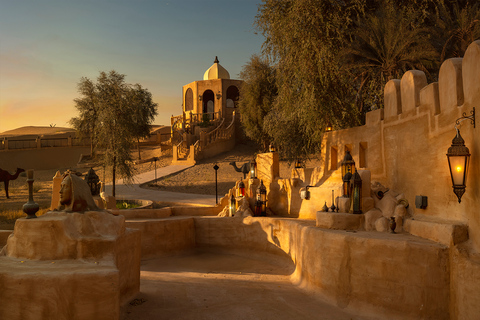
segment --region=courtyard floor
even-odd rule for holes
[[[347,313],[341,309],[324,302],[316,296],[291,283],[290,276],[294,270],[293,263],[277,262],[253,256],[236,255],[206,251],[199,251],[185,255],[167,257],[141,261],[141,283],[140,292],[135,299],[126,306],[122,314],[122,319],[188,319],[203,320],[226,319],[230,320],[249,319],[282,319],[351,320],[367,319]]]

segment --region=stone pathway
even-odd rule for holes
[[[155,180],[155,170],[140,174],[134,177],[134,184],[130,185],[125,185],[121,179],[116,182],[116,200],[129,200],[133,199],[144,200],[149,200],[163,202],[172,202],[188,204],[193,204],[214,206],[216,202],[215,196],[211,195],[205,195],[181,193],[153,190],[141,188],[140,185]],[[186,170],[194,165],[171,165],[156,169],[156,175],[157,179]],[[112,184],[104,186],[108,194],[112,194]]]

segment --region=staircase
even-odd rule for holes
[[[197,160],[210,157],[215,155],[232,149],[235,144],[235,112],[233,115],[231,123],[227,125],[224,118],[220,118],[220,113],[207,114],[210,119],[208,123],[214,126],[213,130],[200,129],[205,126],[205,114],[190,114],[185,118],[185,112],[182,116],[172,117],[172,134],[173,156],[172,164],[195,164]],[[201,122],[198,120],[202,118]]]

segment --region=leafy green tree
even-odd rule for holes
[[[82,78],[79,84],[79,88],[87,87],[91,89],[86,96],[82,91],[83,97],[75,100],[80,116],[70,121],[74,128],[82,132],[88,132],[96,137],[94,145],[95,149],[104,149],[103,155],[100,159],[103,165],[112,167],[113,196],[115,196],[115,183],[117,171],[126,182],[131,182],[134,172],[131,150],[140,137],[148,136],[150,129],[150,125],[157,113],[156,109],[157,104],[152,101],[151,94],[139,85],[130,85],[125,82],[125,75],[110,70],[109,73],[101,72],[95,84],[89,78]]]
[[[239,106],[242,117],[242,123],[246,136],[260,144],[266,150],[271,140],[270,136],[264,127],[264,119],[271,109],[277,94],[277,89],[275,75],[275,68],[269,64],[267,60],[261,58],[257,55],[253,55],[248,63],[244,65],[240,74],[240,78],[244,81],[240,90],[240,95]]]
[[[359,123],[358,111],[355,109],[353,89],[349,80],[341,71],[338,57],[339,47],[346,39],[348,30],[352,24],[353,20],[363,9],[362,1],[306,0],[265,0],[259,7],[259,11],[255,23],[257,28],[264,36],[263,53],[277,63],[278,72],[277,77],[278,95],[273,108],[265,120],[265,127],[284,158],[291,160],[307,156],[320,149],[324,128],[330,123],[337,127],[351,126]]]

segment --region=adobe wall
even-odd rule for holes
[[[443,220],[452,220],[468,225],[468,233],[475,251],[480,251],[480,182],[480,117],[479,113],[480,89],[480,41],[475,41],[468,48],[464,57],[446,60],[440,68],[438,83],[427,84],[425,75],[420,71],[415,70],[406,72],[401,80],[390,80],[385,87],[385,109],[367,113],[365,126],[325,133],[322,149],[323,163],[320,169],[324,179],[316,185],[333,183],[330,177],[335,177],[335,170],[339,168],[347,147],[350,151],[358,167],[364,167],[371,171],[371,180],[380,182],[387,187],[398,192],[404,193],[410,204],[409,211],[415,217]],[[472,108],[476,106],[476,128],[467,120],[462,122],[459,128],[471,155],[466,190],[459,204],[456,196],[453,192],[446,154],[456,133],[454,129],[455,120],[464,114],[469,115]],[[418,194],[429,197],[427,209],[415,209],[415,198]]]
[[[9,171],[14,171],[17,167],[25,169],[44,170],[75,167],[79,160],[81,154],[90,154],[90,147],[56,147],[54,148],[29,149],[0,151],[0,168]]]

